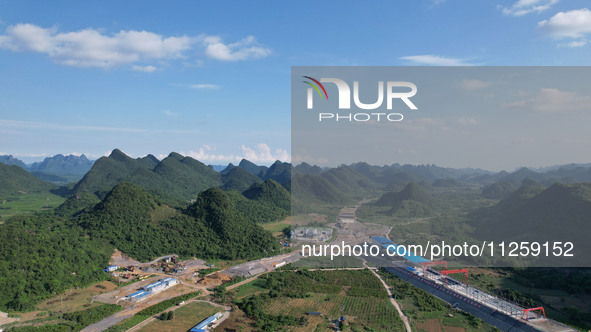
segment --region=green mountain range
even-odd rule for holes
[[[291,190],[292,198],[301,204],[308,203],[314,203],[315,201],[319,201],[329,203],[338,203],[346,201],[345,197],[336,187],[323,177],[310,174],[295,173],[292,178],[291,185]]]
[[[202,163],[189,157],[184,157],[174,152],[155,165],[155,158],[147,157],[135,159],[129,157],[116,148],[109,156],[98,159],[90,170],[74,187],[73,192],[90,192],[95,194],[99,197],[103,197],[118,183],[127,182],[135,184],[166,199],[186,202],[197,197],[200,192],[209,188],[223,185],[221,175]]]
[[[516,190],[516,189],[512,182],[506,181],[499,181],[501,182],[496,182],[486,186],[482,189],[482,193],[485,198],[494,199],[501,199],[506,197],[510,194]]]
[[[283,183],[289,182],[291,177],[291,164],[276,162],[271,167],[257,166],[245,159],[240,164],[246,167],[238,166],[230,167],[222,172],[217,172],[210,167],[190,157],[184,157],[177,153],[173,152],[159,162],[152,154],[142,158],[134,159],[115,148],[109,156],[98,159],[90,170],[74,187],[72,192],[90,192],[102,198],[117,184],[126,182],[135,184],[171,203],[181,205],[197,198],[200,192],[213,187],[219,187],[225,190],[236,190],[242,192],[255,183],[270,179]],[[253,173],[258,172],[259,176]]]
[[[218,188],[207,189],[199,194],[195,202],[184,209],[172,208],[157,196],[134,184],[128,183],[119,183],[100,201],[91,193],[76,193],[54,211],[32,216],[17,216],[0,225],[0,295],[0,310],[14,309],[18,310],[29,309],[38,301],[68,288],[86,285],[108,277],[102,271],[115,247],[134,258],[145,261],[173,252],[183,257],[197,257],[207,259],[253,259],[274,254],[280,248],[274,237],[260,226],[261,219],[260,214],[266,212],[265,218],[284,217],[289,211],[289,195],[283,187],[273,180],[262,183],[256,183],[242,194],[235,191],[225,192]]]
[[[27,165],[22,161],[10,155],[4,155],[0,156],[0,163],[7,165],[16,165],[30,172],[38,178],[50,182],[60,184],[64,184],[78,181],[90,169],[94,162],[90,160],[84,155],[66,155],[58,154],[54,156],[45,158],[43,161],[34,163]]]
[[[222,181],[225,183],[220,187],[224,190],[232,190],[243,191],[250,187],[253,183],[262,182],[262,179],[255,175],[247,171],[241,167],[234,167],[226,173],[222,175]]]
[[[26,164],[22,161],[16,158],[15,158],[11,155],[0,155],[0,163],[6,165],[15,165],[25,169],[27,168]]]
[[[398,192],[388,192],[382,195],[374,205],[389,207],[391,208],[386,214],[407,217],[422,217],[431,215],[434,202],[434,200],[428,192],[419,185],[414,183],[409,183],[404,189]]]
[[[572,184],[556,183],[547,188],[532,180],[528,180],[517,190],[494,206],[474,213],[472,219],[477,226],[479,234],[486,234],[488,239],[497,239],[503,241],[532,241],[541,242],[570,241],[574,243],[574,254],[586,255],[591,249],[591,245],[588,240],[591,229],[591,223],[588,218],[591,214],[591,183],[578,183]]]
[[[14,165],[6,165],[0,163],[0,197],[20,193],[31,193],[46,192],[55,187],[55,186],[39,179],[30,173],[18,166]]]

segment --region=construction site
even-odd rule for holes
[[[505,331],[547,331],[558,332],[577,331],[567,326],[546,317],[544,307],[528,308],[510,301],[488,293],[469,285],[469,269],[448,269],[447,261],[431,261],[423,257],[408,252],[401,256],[390,257],[391,253],[396,250],[397,245],[387,238],[382,236],[371,237],[372,243],[380,246],[384,257],[389,257],[389,259],[381,258],[375,261],[387,271],[423,290],[447,302],[455,308],[469,313]],[[451,277],[451,275],[460,275],[460,280]]]
[[[319,227],[299,227],[294,229],[291,233],[291,240],[306,241],[323,242],[328,241],[331,237],[333,233],[333,229],[329,228]]]
[[[392,256],[391,253],[396,251],[397,245],[385,236],[393,229],[382,225],[358,222],[355,213],[357,206],[353,208],[343,208],[337,218],[337,222],[328,226],[335,228],[338,235],[333,243],[361,244],[365,243],[380,246],[382,255],[376,256],[365,256],[364,259],[448,303],[454,308],[467,312],[504,331],[536,331],[567,332],[578,330],[546,317],[544,307],[527,307],[496,295],[490,294],[469,284],[470,272],[467,268],[448,269],[447,261],[432,261],[408,251],[403,255]],[[451,276],[460,276],[455,278]]]
[[[144,286],[139,290],[133,293],[129,294],[126,298],[126,300],[133,301],[140,301],[149,296],[174,286],[179,283],[178,279],[169,277],[165,278],[157,281]]]

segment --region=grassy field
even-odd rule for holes
[[[352,330],[383,331],[402,330],[403,326],[395,308],[390,302],[379,280],[369,270],[337,270],[329,271],[276,272],[259,278],[259,282],[238,290],[237,297],[243,296],[239,305],[242,309],[245,302],[250,304],[254,300],[264,298],[260,305],[265,314],[275,317],[285,315],[299,319],[304,317],[305,325],[295,324],[285,328],[290,331],[322,331],[329,330],[329,325],[342,316],[346,316]],[[307,314],[309,312],[322,312],[321,317]]]
[[[66,200],[63,197],[49,193],[20,193],[4,197],[0,197],[0,222],[16,215],[30,214],[46,210],[53,209],[61,204]]]
[[[326,214],[313,213],[293,215],[291,218],[289,223],[293,226],[300,226],[313,225],[324,226],[329,223],[335,222],[336,214],[332,210],[334,217],[330,217]],[[334,207],[337,212],[339,208]]]
[[[182,331],[186,331],[190,329],[206,318],[218,312],[223,311],[222,308],[213,306],[209,304],[201,302],[191,302],[175,310],[174,311],[174,319],[167,321],[155,320],[137,331],[152,332],[156,332],[161,331],[165,332]]]
[[[287,227],[291,224],[290,218],[289,216],[286,220],[270,223],[261,224],[261,225],[265,230],[269,231],[275,235],[275,233],[281,233],[283,229]]]
[[[261,293],[265,293],[269,291],[265,288],[264,288],[266,281],[262,279],[256,279],[252,281],[237,288],[236,293],[236,299],[241,299],[248,296]]]
[[[64,321],[59,318],[61,314],[71,312],[84,310],[101,305],[101,303],[92,303],[93,296],[114,290],[118,286],[108,281],[104,281],[90,286],[84,289],[69,289],[63,293],[39,303],[36,307],[38,310],[14,313],[12,315],[21,319],[17,322],[10,325],[11,326],[37,325],[42,324],[56,324]]]
[[[301,259],[296,262],[291,264],[294,269],[307,268],[313,269],[314,268],[360,268],[364,267],[361,259],[355,257],[341,256],[336,256],[332,261],[330,256],[324,256],[314,257],[310,257],[306,257]]]
[[[349,322],[360,328],[368,327],[383,331],[397,330],[396,327],[401,328],[401,324],[395,309],[387,299],[377,299],[373,297],[357,297],[345,295],[329,295],[321,293],[312,293],[308,298],[281,298],[275,299],[268,304],[268,312],[275,315],[284,314],[295,316],[304,316],[309,312],[313,311],[322,313],[323,317],[319,317],[309,316],[309,322],[307,326],[295,328],[294,331],[313,331],[321,324],[338,318],[342,316],[346,316]],[[346,293],[345,289],[342,293]]]
[[[69,312],[83,310],[91,306],[100,304],[91,304],[92,299],[95,295],[105,293],[113,290],[117,288],[115,284],[109,281],[103,281],[103,282],[92,285],[84,289],[70,289],[65,292],[64,293],[39,303],[37,306],[40,310],[52,313],[62,312]]]

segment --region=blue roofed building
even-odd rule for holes
[[[207,318],[188,331],[193,332],[205,332],[210,324],[213,323],[222,317],[224,315],[223,314],[219,312]]]
[[[399,246],[394,243],[386,237],[375,236],[371,238],[381,245],[385,249],[390,253],[389,256],[397,252]],[[423,257],[417,255],[407,250],[399,249],[399,252],[404,255],[396,255],[402,257],[407,260],[414,263],[419,264],[431,261]],[[403,248],[406,249],[406,247]]]
[[[112,265],[110,266],[106,266],[108,267],[103,270],[106,272],[112,272],[117,270],[118,269],[118,265]]]

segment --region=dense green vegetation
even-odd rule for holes
[[[297,201],[298,205],[301,205],[302,212],[305,212],[306,205],[315,203],[319,201],[325,203],[341,203],[346,201],[346,200],[342,193],[329,182],[320,176],[311,174],[301,174],[297,173],[292,177],[291,186],[292,190],[291,191],[293,199]]]
[[[239,213],[226,193],[216,188],[202,192],[196,202],[187,209],[187,215],[160,202],[153,196],[137,186],[130,184],[119,184],[90,213],[81,215],[78,220],[80,224],[94,238],[107,240],[120,250],[140,260],[148,260],[163,254],[173,252],[185,257],[219,258],[226,259],[251,258],[257,257],[264,253],[270,253],[278,247],[272,236],[253,221]]]
[[[94,199],[91,194],[80,194],[71,198],[52,214],[16,217],[1,225],[0,240],[0,293],[0,310],[29,310],[36,302],[71,287],[81,287],[108,277],[102,270],[106,265],[114,247],[137,259],[146,260],[165,254],[175,253],[185,257],[194,257],[218,259],[251,259],[273,254],[279,247],[272,235],[254,221],[255,216],[242,214],[224,191],[215,188],[202,192],[195,203],[185,211],[177,210],[166,205],[140,187],[126,183],[115,187],[101,202],[90,208]],[[267,197],[263,194],[255,200],[266,205],[273,196]],[[271,183],[264,186],[283,189],[275,183]],[[74,213],[79,207],[84,210]]]
[[[391,216],[406,217],[425,217],[433,214],[432,210],[434,205],[434,200],[428,192],[420,186],[411,182],[398,192],[388,192],[384,194],[373,204],[377,206],[382,206],[390,208],[383,213]]]
[[[260,173],[256,175],[265,180],[273,180],[281,184],[288,182],[291,178],[291,170],[292,166],[288,163],[277,161],[268,168],[266,168]]]
[[[184,157],[176,153],[172,153],[166,158],[159,162],[156,166],[152,166],[152,158],[132,159],[119,150],[114,149],[109,157],[103,157],[97,160],[91,169],[74,188],[74,192],[84,191],[93,193],[102,198],[117,184],[123,182],[133,183],[168,200],[185,202],[197,196],[199,192],[211,187],[222,185],[221,175],[202,163],[189,157]]]
[[[273,180],[268,180],[263,183],[255,183],[247,189],[241,194],[231,191],[227,193],[235,205],[238,211],[249,219],[264,223],[275,221],[287,217],[291,209],[291,201],[289,192],[277,182]]]
[[[318,166],[315,165],[313,166],[305,162],[302,163],[294,167],[296,171],[302,174],[303,174],[321,175],[323,173],[323,169]]]
[[[582,240],[586,240],[591,212],[591,183],[553,184],[557,179],[569,183],[591,178],[589,167],[568,166],[542,173],[527,169],[493,174],[475,170],[455,170],[429,165],[414,166],[408,165],[374,166],[362,163],[324,170],[316,166],[304,165],[292,169],[290,164],[277,162],[270,167],[258,166],[246,161],[220,174],[196,160],[173,153],[160,162],[153,155],[133,160],[117,149],[108,157],[101,158],[69,194],[69,198],[53,213],[1,220],[0,228],[0,310],[30,310],[37,301],[56,294],[70,287],[81,287],[109,277],[101,271],[115,247],[136,259],[147,260],[165,254],[175,253],[185,257],[197,257],[209,259],[250,259],[273,254],[278,248],[276,241],[257,224],[275,221],[288,215],[291,208],[290,189],[294,188],[294,202],[297,212],[326,214],[331,222],[341,207],[369,197],[379,198],[375,204],[364,204],[358,211],[359,220],[396,226],[390,237],[397,243],[424,243],[428,240],[473,241],[480,235],[490,236],[502,225],[514,226],[514,233],[536,235],[540,224],[549,225],[542,230],[547,234],[558,234],[564,227],[564,220],[577,227]],[[536,294],[535,289],[555,290],[560,296],[577,297],[590,295],[588,270],[514,270],[501,280],[524,286],[525,291],[494,284],[501,294],[534,304],[551,304],[561,319],[583,327],[591,320],[583,300],[558,304]],[[252,313],[280,325],[301,324],[299,314],[278,318],[259,306],[275,299],[315,299],[320,294],[338,297],[344,303],[361,305],[361,299],[383,300],[383,293],[370,286],[347,284],[309,272],[276,275],[272,281],[265,280],[269,299],[252,299]],[[19,191],[43,195],[56,188],[18,168],[0,164],[0,191],[15,196]],[[410,290],[404,294],[410,307],[420,312],[433,308],[443,312],[438,303]],[[579,251],[588,252],[589,247],[580,246]],[[359,261],[352,261],[350,266],[358,266]],[[341,277],[356,280],[355,275]],[[550,277],[533,277],[541,273]]]
[[[277,331],[282,327],[304,325],[306,322],[306,318],[302,316],[300,318],[288,315],[273,315],[265,312],[264,307],[268,300],[273,297],[266,294],[262,294],[260,295],[252,296],[241,302],[239,304],[240,309],[244,311],[245,314],[256,321],[257,327],[260,331],[268,331],[270,332]]]
[[[250,317],[257,321],[257,327],[263,331],[275,331],[287,326],[295,326],[306,324],[308,320],[305,314],[309,311],[321,311],[327,318],[323,322],[343,316],[354,317],[355,321],[351,323],[350,328],[389,330],[395,330],[402,328],[402,324],[394,308],[390,303],[380,281],[368,270],[362,270],[310,271],[302,270],[297,272],[287,271],[271,273],[261,276],[258,285],[266,290],[247,297],[238,302],[239,307]],[[293,299],[309,299],[300,306],[289,306]],[[326,308],[327,311],[319,308]]]
[[[220,187],[225,190],[233,190],[242,191],[246,190],[255,183],[267,180],[274,180],[282,184],[290,181],[291,165],[285,163],[277,162],[270,167],[257,166],[245,160],[240,163],[249,169],[234,166],[223,173],[216,172],[210,167],[190,157],[184,157],[177,153],[171,153],[160,162],[152,156],[135,159],[129,157],[116,148],[109,156],[98,159],[88,173],[73,187],[73,192],[90,192],[102,198],[118,183],[126,182],[135,184],[156,195],[170,204],[183,205],[197,197],[200,192],[212,187]],[[250,171],[259,171],[256,174]]]
[[[231,169],[225,174],[222,174],[222,179],[224,184],[220,189],[227,190],[234,190],[242,192],[247,189],[252,185],[257,182],[263,181],[257,176],[252,174],[240,167],[235,167]]]
[[[496,182],[492,184],[485,186],[482,191],[483,196],[490,199],[501,199],[506,197],[510,194],[516,190],[512,182],[506,181],[501,182]]]
[[[62,216],[71,216],[91,209],[101,201],[94,194],[86,192],[81,192],[75,194],[68,198],[65,202],[55,209],[55,214]]]
[[[591,183],[582,183],[570,184],[556,183],[546,188],[534,182],[525,182],[519,189],[492,207],[475,211],[470,215],[471,223],[475,228],[474,237],[498,241],[534,241],[541,242],[568,241],[573,243],[573,258],[569,259],[569,266],[587,266],[588,254],[591,250],[591,246],[588,235],[591,231],[591,225],[588,220],[591,215]],[[553,258],[552,256],[543,260],[543,266],[560,266],[567,259],[563,257]]]
[[[50,189],[55,188],[55,186],[39,179],[30,173],[18,166],[12,164],[11,166],[0,163],[0,183],[2,184],[0,187],[0,199],[8,195],[13,195],[19,193],[30,193],[49,192]]]
[[[30,310],[39,301],[72,287],[82,287],[91,283],[107,279],[108,275],[102,272],[112,252],[112,247],[105,242],[88,239],[80,228],[67,225],[64,221],[49,214],[38,216],[22,216],[13,218],[1,226],[0,239],[0,310]]]
[[[253,175],[257,176],[262,173],[266,173],[267,167],[257,165],[245,159],[242,159],[239,164],[238,166]]]

